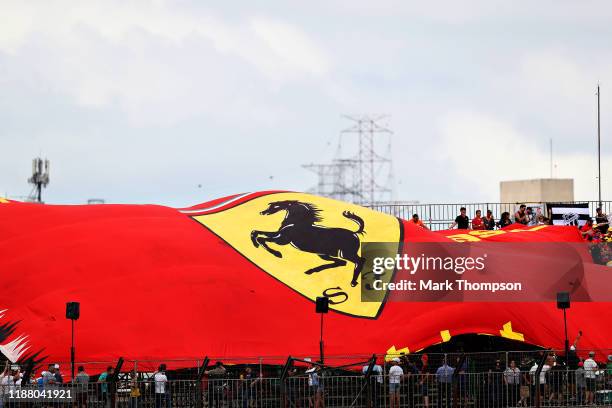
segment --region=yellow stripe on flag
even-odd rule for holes
[[[440,331],[440,335],[442,339],[443,342],[448,342],[451,338],[452,337],[449,330],[442,330],[444,331]]]
[[[523,334],[518,332],[514,332],[512,328],[512,323],[509,321],[503,325],[503,329],[499,331],[501,336],[509,339],[521,341],[525,341],[524,336]]]
[[[401,355],[405,355],[410,353],[409,349],[410,348],[406,347],[399,349],[395,349],[397,348],[393,345],[387,350],[385,358],[385,361],[389,362],[390,361],[394,358],[400,357]]]

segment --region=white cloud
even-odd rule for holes
[[[276,64],[280,63],[281,70],[303,70],[314,75],[323,75],[328,73],[330,69],[329,57],[301,31],[294,26],[284,23],[275,21],[265,18],[254,18],[251,22],[251,27],[256,34],[270,49],[274,53],[276,57],[269,62],[269,69],[279,68]]]
[[[443,137],[442,143],[444,154],[452,164],[455,172],[452,176],[463,180],[464,186],[483,200],[499,201],[499,182],[506,180],[518,180],[550,177],[550,158],[548,139],[540,135],[522,133],[508,123],[479,113],[459,111],[447,114],[441,121],[440,130]],[[574,178],[575,200],[597,200],[597,171],[596,150],[591,154],[566,152],[556,153],[553,145],[553,178]],[[602,158],[602,179],[612,173],[612,156],[605,154]],[[612,183],[602,183],[602,192],[604,197],[609,197],[612,191],[609,187]]]
[[[239,106],[260,115],[275,110],[270,104],[252,100],[248,92],[254,83],[266,83],[271,91],[289,82],[327,75],[331,63],[328,54],[298,26],[266,17],[245,18],[229,22],[209,12],[192,13],[163,3],[94,1],[74,3],[62,1],[40,3],[35,7],[26,2],[11,3],[0,15],[0,52],[8,53],[8,76],[21,77],[24,64],[31,79],[37,79],[35,86],[70,95],[82,106],[101,107],[118,104],[136,123],[163,124],[174,123],[199,113],[208,113],[222,118],[224,112]]]

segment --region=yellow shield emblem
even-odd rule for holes
[[[384,297],[371,301],[362,301],[362,276],[371,274],[372,262],[362,250],[362,244],[372,242],[399,243],[401,239],[401,223],[397,218],[355,205],[317,196],[299,193],[273,193],[248,199],[248,197],[238,204],[192,217],[221,238],[246,258],[270,275],[312,301],[321,296],[328,296],[331,309],[349,315],[370,318],[377,317],[384,303]],[[390,245],[389,250],[387,256],[394,257],[397,252],[397,246]],[[388,281],[393,277],[389,276],[384,280]]]

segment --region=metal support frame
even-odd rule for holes
[[[541,404],[541,398],[540,375],[544,364],[549,355],[550,350],[544,350],[542,356],[542,357],[538,363],[538,366],[534,375],[534,381],[536,386],[535,389],[535,408],[540,408]]]

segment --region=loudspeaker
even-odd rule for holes
[[[558,292],[557,295],[557,305],[558,309],[569,309],[570,307],[570,296],[569,292]]]
[[[327,297],[317,297],[316,300],[316,313],[328,313],[329,309],[329,298]]]
[[[66,303],[66,318],[72,320],[78,320],[80,316],[80,304],[77,302],[70,302]]]

